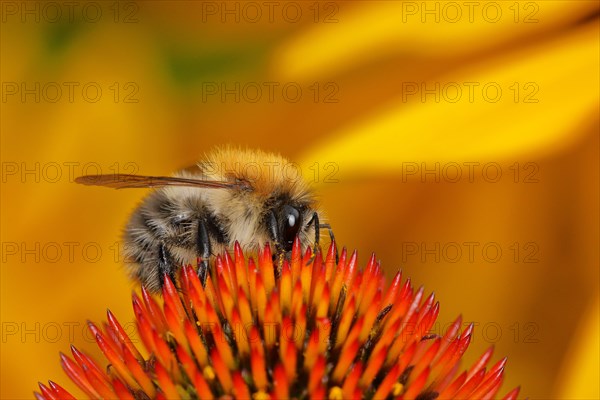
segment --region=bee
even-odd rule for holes
[[[175,283],[176,270],[183,265],[194,264],[198,260],[198,274],[203,286],[209,273],[209,259],[238,243],[246,251],[258,251],[268,242],[274,244],[274,259],[282,260],[290,255],[294,240],[297,235],[303,248],[310,246],[317,252],[321,229],[327,229],[333,241],[333,233],[329,224],[323,223],[322,213],[312,191],[304,180],[298,167],[278,155],[256,150],[245,150],[229,147],[217,149],[208,154],[194,166],[180,171],[169,177],[120,174],[88,175],[76,178],[76,183],[121,189],[128,188],[153,188],[133,212],[124,230],[123,238],[127,269],[131,277],[138,280],[151,291],[160,292],[165,274]]]

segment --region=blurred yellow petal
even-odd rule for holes
[[[3,257],[0,284],[3,337],[1,360],[0,398],[27,398],[40,377],[64,378],[55,356],[73,343],[94,352],[84,319],[100,319],[107,304],[118,315],[129,315],[130,286],[114,246],[131,210],[146,191],[114,191],[76,186],[68,176],[86,173],[86,163],[99,164],[106,173],[133,163],[141,174],[167,174],[194,161],[213,146],[228,143],[279,152],[298,162],[300,155],[313,162],[304,176],[314,183],[340,182],[319,187],[318,196],[339,241],[359,248],[360,255],[375,248],[384,265],[403,267],[417,282],[434,287],[444,298],[441,320],[458,312],[481,324],[474,345],[481,352],[491,343],[482,336],[485,317],[493,315],[503,334],[496,339],[496,353],[509,355],[510,371],[504,388],[522,384],[524,398],[555,398],[586,393],[579,383],[588,378],[590,358],[569,358],[572,353],[583,354],[585,332],[576,334],[577,321],[585,321],[585,307],[598,293],[598,226],[589,221],[598,221],[598,38],[598,1],[473,1],[475,20],[470,24],[466,2],[457,2],[463,13],[459,21],[452,23],[454,2],[389,1],[293,2],[274,5],[273,19],[265,2],[183,2],[175,9],[170,2],[94,2],[72,6],[69,2],[3,2],[0,44],[3,99],[1,116],[3,180],[1,198]],[[492,161],[539,165],[539,184],[517,185],[507,170],[499,184],[418,180],[398,184],[398,165],[388,153],[410,160]],[[424,243],[428,247],[470,241],[502,244],[505,257],[493,265],[479,255],[470,264],[465,250],[460,262],[434,261],[431,254],[397,256],[398,245]],[[11,93],[11,88],[79,81],[75,102],[69,101],[66,89],[58,102]],[[455,103],[434,101],[434,95],[418,93],[402,98],[402,84],[459,84],[466,99]],[[86,82],[98,82],[105,96],[94,104],[83,100],[81,89]],[[504,91],[498,104],[481,100],[482,85],[496,81]],[[231,88],[248,84],[263,87],[261,100],[255,103]],[[282,15],[285,5],[302,5],[302,21],[292,23]],[[288,101],[282,88],[287,84],[300,85],[304,93],[299,102]],[[60,164],[63,177],[57,182],[44,178],[44,166]],[[89,244],[102,248],[102,259],[92,262],[82,247]],[[468,103],[466,82],[480,82],[474,103]],[[528,244],[535,244],[537,263],[522,262]],[[207,98],[204,82],[228,89]],[[468,276],[474,290],[463,290],[454,277]],[[263,18],[254,24],[245,15],[260,6]],[[102,21],[92,22],[83,12],[92,12],[101,5]],[[135,82],[137,104],[124,102],[132,92],[128,82]],[[484,20],[491,19],[498,4],[504,18],[496,23]],[[350,182],[364,165],[367,180]],[[523,103],[535,88],[536,83],[538,103]],[[61,24],[50,21],[57,7],[62,13]],[[272,101],[264,83],[277,83]],[[45,251],[60,244],[61,258]],[[202,7],[215,7],[220,12],[206,16]],[[76,241],[73,258],[65,244]],[[114,83],[118,82],[120,101],[115,101]],[[382,159],[362,158],[370,151]],[[436,7],[445,19],[436,23]],[[511,103],[517,87],[520,103]],[[37,164],[42,173],[27,173]],[[472,302],[483,294],[486,302]]]
[[[571,351],[567,352],[567,356],[560,375],[559,397],[566,399],[596,399],[600,398],[600,393],[598,385],[598,378],[600,375],[600,347],[599,343],[600,333],[600,310],[599,305],[600,299],[597,295],[591,303],[588,311],[582,319],[582,323],[573,336],[572,339]]]
[[[304,165],[309,165],[316,160],[337,160],[342,177],[365,170],[384,172],[400,171],[406,161],[467,161],[486,159],[497,160],[533,151],[549,152],[578,138],[572,128],[597,115],[599,78],[597,26],[589,25],[568,36],[518,54],[509,54],[475,70],[464,69],[434,82],[425,82],[426,88],[422,91],[421,82],[405,82],[420,91],[411,96],[404,90],[403,97],[384,110],[332,135],[329,140],[318,144],[304,156]],[[458,92],[443,92],[444,85],[461,86],[462,93],[456,101],[452,102]],[[436,88],[439,83],[438,99],[424,91]],[[468,84],[473,87],[473,96],[470,96]]]
[[[583,1],[561,2],[555,1],[533,2],[529,1],[513,2],[466,2],[442,1],[429,2],[403,1],[384,1],[359,4],[345,3],[328,3],[331,7],[323,6],[322,14],[326,14],[335,22],[327,23],[325,17],[309,29],[301,32],[284,44],[274,56],[273,67],[282,78],[305,80],[328,75],[376,58],[394,53],[425,56],[437,58],[470,54],[515,40],[520,40],[578,20],[599,7],[596,2]]]

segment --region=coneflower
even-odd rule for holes
[[[398,272],[387,289],[382,269],[373,254],[363,270],[358,269],[356,251],[349,256],[344,248],[337,263],[335,244],[331,245],[324,261],[320,253],[313,255],[309,247],[302,256],[300,242],[296,239],[290,259],[279,268],[274,265],[269,244],[257,256],[257,262],[245,256],[239,245],[235,246],[233,258],[227,253],[217,256],[212,268],[213,274],[203,287],[192,266],[181,268],[177,284],[165,277],[162,305],[142,287],[141,297],[134,293],[133,304],[139,336],[150,356],[145,359],[111,312],[103,329],[89,322],[90,329],[109,364],[106,368],[72,346],[72,358],[61,353],[62,366],[73,382],[90,398],[148,399],[211,399],[215,398],[264,399],[306,398],[333,399],[490,399],[496,396],[502,383],[506,357],[486,369],[492,355],[491,347],[469,369],[459,373],[459,361],[469,345],[473,329],[472,324],[461,332],[461,317],[457,319],[442,337],[429,333],[439,313],[439,303],[435,302],[433,294],[425,298],[423,288],[416,290]],[[59,385],[50,381],[48,386],[40,383],[40,393],[34,392],[37,399],[75,398]],[[516,399],[519,387],[505,395],[504,399]]]

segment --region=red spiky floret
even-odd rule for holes
[[[429,334],[439,312],[439,305],[432,294],[424,299],[424,288],[414,290],[409,280],[403,281],[399,271],[387,289],[380,265],[372,254],[364,270],[359,269],[356,251],[349,258],[344,248],[337,264],[335,243],[331,245],[324,261],[319,251],[314,257],[310,248],[302,255],[300,242],[295,240],[290,259],[277,266],[273,261],[269,244],[254,259],[248,258],[236,243],[233,258],[227,253],[217,256],[204,286],[191,266],[182,267],[176,283],[165,277],[162,300],[154,297],[143,287],[141,297],[133,294],[133,307],[140,339],[150,356],[146,360],[110,310],[103,328],[90,322],[88,327],[108,362],[109,368],[102,367],[84,353],[72,347],[73,358],[60,354],[63,368],[72,381],[90,398],[217,398],[224,397],[265,399],[294,398],[393,398],[405,400],[420,398],[458,398],[491,399],[499,392],[507,359],[500,360],[486,371],[494,349],[489,349],[468,369],[460,374],[458,364],[472,339],[473,323],[460,333],[462,318],[458,318],[442,337]],[[36,399],[75,398],[53,381],[47,386],[40,383]],[[520,388],[515,388],[504,396],[506,400],[516,400]]]

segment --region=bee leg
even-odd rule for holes
[[[336,241],[335,240],[334,234],[330,225],[328,224],[320,224],[319,227],[322,228],[327,229],[332,243]],[[336,264],[340,263],[339,262],[339,255],[337,245],[336,247]]]
[[[275,245],[277,251],[281,248],[280,241],[281,243],[277,219],[274,212],[270,211],[267,217],[267,225],[269,230],[269,234],[271,238]]]
[[[313,262],[314,259],[319,249],[320,231],[320,226],[318,214],[317,212],[314,212],[311,218],[308,222],[308,225],[313,224],[314,224],[315,232],[315,239],[313,247],[313,252],[310,258],[307,262],[306,265],[308,265]]]
[[[285,255],[285,251],[281,245],[281,242],[277,220],[274,212],[270,211],[267,217],[267,225],[269,230],[269,234],[272,240],[275,245],[275,250],[273,254],[273,259],[277,264],[275,271],[276,278],[279,277]]]
[[[175,271],[175,267],[172,255],[171,255],[164,242],[161,242],[159,246],[158,253],[158,265],[161,277],[160,278],[160,286],[162,290],[164,283],[164,276],[167,275],[176,286]]]
[[[205,219],[200,219],[198,225],[197,244],[197,253],[201,260],[199,263],[197,273],[203,287],[205,286],[208,274],[209,274],[209,260],[211,253],[211,245],[207,227]]]

